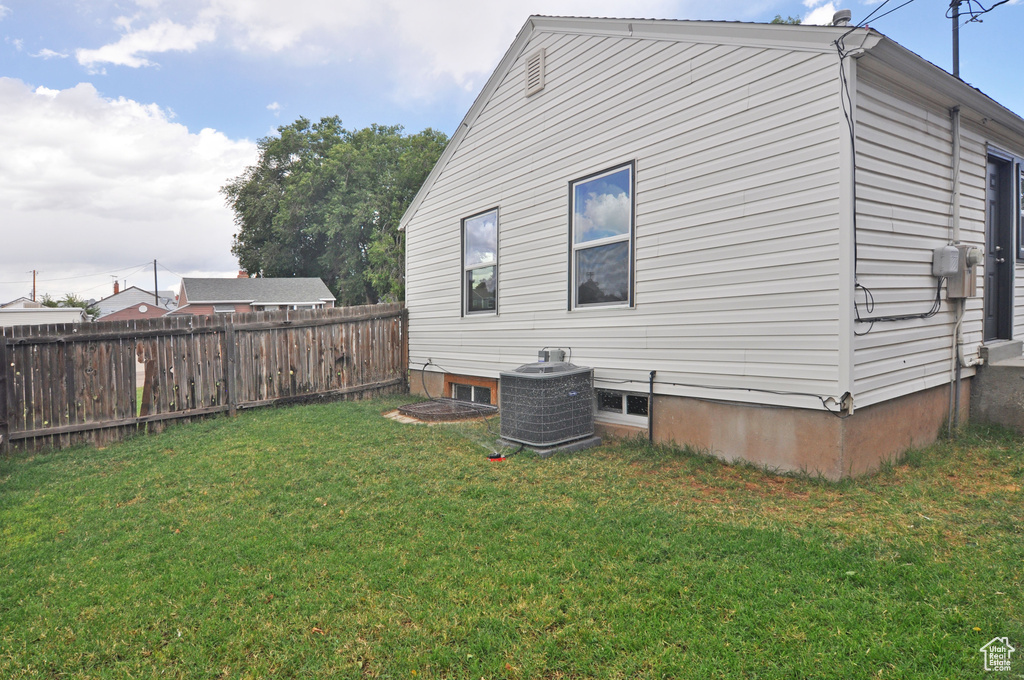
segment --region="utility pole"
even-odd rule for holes
[[[158,285],[157,280],[157,261],[155,258],[153,262],[154,284],[154,300],[155,306],[159,307]]]
[[[36,279],[37,271],[32,269],[33,280],[32,293],[31,299],[34,303],[36,300]]]
[[[952,56],[953,76],[959,78],[959,8],[963,0],[951,0],[950,7],[952,11]]]

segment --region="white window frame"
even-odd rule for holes
[[[650,411],[650,395],[646,393],[625,391],[616,389],[601,388],[595,386],[594,393],[594,405],[595,421],[638,427],[647,427]],[[600,408],[600,396],[601,392],[621,395],[621,410],[617,412]],[[628,414],[628,400],[630,396],[643,398],[647,401],[648,415]]]
[[[456,396],[457,388],[462,387],[468,387],[471,391],[471,399],[468,403],[473,403],[490,405],[491,403],[490,399],[493,398],[493,388],[486,386],[481,386],[462,383],[450,382],[450,389],[451,393],[449,397],[455,400],[460,401]],[[489,398],[487,402],[476,401],[477,391],[479,389],[487,389]]]
[[[462,219],[460,227],[461,231],[461,280],[460,284],[462,303],[461,316],[496,315],[498,311],[498,294],[499,272],[498,242],[500,225],[500,216],[498,207],[494,207],[474,214]],[[466,251],[467,243],[466,226],[469,221],[485,216],[494,213],[495,231],[495,254],[494,261],[470,265],[466,265]],[[494,308],[486,310],[470,310],[470,298],[468,280],[470,272],[489,267],[494,267],[495,291],[494,290],[495,301]]]
[[[634,304],[635,219],[636,209],[635,189],[636,183],[635,161],[631,161],[576,179],[569,182],[569,296],[568,311],[596,308],[632,308]],[[618,173],[627,169],[629,173],[629,227],[626,233],[576,244],[576,208],[575,204],[576,186]],[[623,242],[627,244],[627,275],[628,289],[626,300],[620,301],[586,303],[582,304],[578,303],[577,266],[578,252]]]

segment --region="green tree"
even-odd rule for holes
[[[429,129],[414,135],[404,135],[402,126],[374,126],[354,131],[345,130],[336,116],[313,123],[303,118],[278,129],[278,135],[258,140],[259,161],[222,188],[238,228],[232,249],[245,271],[271,277],[310,276],[323,278],[342,304],[357,304],[404,299],[404,233],[397,231],[400,218],[444,149],[447,139],[445,134]]]
[[[40,299],[39,303],[46,307],[57,308],[63,308],[76,307],[84,309],[91,320],[95,320],[99,315],[100,309],[89,301],[82,298],[73,293],[68,293],[59,299],[55,299],[48,294],[43,294]]]
[[[778,13],[770,23],[775,24],[788,24],[797,25],[801,24],[801,18],[799,17],[787,16],[789,17],[784,18]]]

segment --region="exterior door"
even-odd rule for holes
[[[984,299],[984,341],[1012,339],[1012,278],[1015,259],[1014,238],[1014,225],[1015,219],[1013,181],[1013,163],[990,155],[987,166],[986,247]]]

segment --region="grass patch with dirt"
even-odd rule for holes
[[[497,464],[486,459],[484,425],[424,426],[397,424],[379,415],[401,402],[395,399],[261,410],[187,425],[99,450],[87,448],[0,460],[0,677],[58,677],[705,678],[977,677],[983,674],[980,647],[997,635],[1024,643],[1024,440],[997,429],[971,428],[958,441],[939,443],[868,479],[835,484],[726,465],[680,450],[628,440],[545,461],[524,453]],[[1024,661],[1014,656],[1012,673],[1024,674]]]

